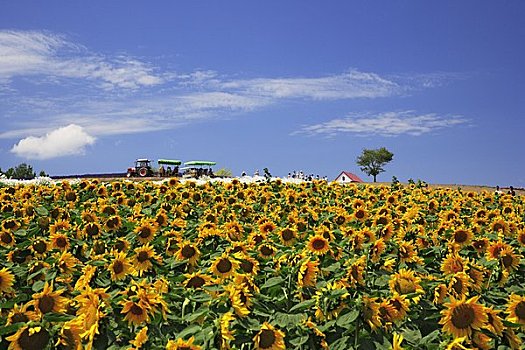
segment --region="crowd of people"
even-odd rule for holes
[[[512,186],[510,186],[508,192],[507,190],[507,194],[509,194],[513,196],[515,196],[516,193],[514,187]],[[495,193],[498,194],[504,194],[504,192],[500,189],[499,184],[496,188]]]
[[[321,180],[328,180],[328,177],[323,175],[322,179],[318,173],[317,175],[311,174],[305,174],[302,170],[298,172],[294,170],[293,172],[289,173],[288,174],[287,178],[306,180],[304,181]]]

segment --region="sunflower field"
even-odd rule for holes
[[[172,179],[163,182],[99,181],[61,182],[38,185],[0,185],[0,349],[352,349],[520,349],[525,336],[525,208],[523,197],[420,186],[341,185],[324,182],[287,183],[280,180],[246,184],[237,180],[199,184]]]

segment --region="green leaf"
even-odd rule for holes
[[[180,338],[185,338],[185,337],[193,335],[201,331],[203,329],[198,325],[194,324],[187,327],[182,331],[179,333],[177,337]]]
[[[43,318],[44,320],[50,322],[66,322],[76,317],[73,315],[64,314],[60,313],[48,313],[43,316]]]
[[[440,334],[440,330],[438,329],[437,329],[434,331],[422,338],[420,344],[423,345],[427,345],[433,342],[438,338]]]
[[[42,206],[38,206],[40,207],[35,208],[36,213],[40,216],[48,216],[49,214],[48,210],[44,207]]]
[[[188,296],[189,299],[196,302],[206,302],[211,300],[212,299],[210,295],[206,293],[199,293],[197,294]]]
[[[268,279],[261,287],[261,289],[264,289],[276,286],[281,284],[284,283],[284,279],[282,277],[278,276],[277,277],[273,277]]]
[[[315,304],[315,300],[311,299],[298,303],[289,310],[290,314],[291,312],[300,311],[307,309],[311,307]]]
[[[353,310],[345,314],[339,316],[336,321],[336,324],[341,327],[346,328],[353,322],[358,318],[359,314],[360,314],[358,310]]]
[[[24,322],[20,322],[18,323],[12,324],[8,326],[6,326],[0,327],[0,335],[15,333],[17,330],[26,325],[26,323]]]
[[[335,350],[344,350],[349,349],[350,344],[349,341],[350,340],[348,336],[345,336],[338,339],[330,345],[330,349]]]
[[[205,315],[210,311],[208,307],[201,307],[194,312],[190,314],[186,315],[185,320],[189,322],[192,322]]]
[[[308,341],[309,337],[310,336],[303,336],[301,337],[295,338],[291,340],[290,339],[290,343],[296,347],[300,347],[300,346]]]
[[[44,288],[45,282],[40,280],[38,281],[37,281],[33,284],[32,289],[34,292],[38,292],[42,290]]]

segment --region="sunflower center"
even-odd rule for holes
[[[97,225],[93,224],[88,224],[86,228],[86,232],[91,236],[95,236],[98,235],[99,231],[99,227]]]
[[[355,214],[355,217],[359,219],[360,219],[364,218],[365,214],[366,213],[362,210],[358,210]]]
[[[46,248],[46,243],[42,241],[39,241],[34,244],[33,243],[33,248],[37,253],[41,254],[45,252],[47,247]]]
[[[326,244],[324,240],[317,239],[313,241],[312,246],[315,250],[321,250],[325,248]]]
[[[63,248],[66,247],[67,243],[67,239],[66,241],[65,237],[58,237],[56,240],[56,244],[59,248]]]
[[[140,233],[139,236],[144,239],[150,237],[151,233],[151,229],[148,227],[143,227],[140,229]]]
[[[262,254],[262,255],[267,256],[269,256],[273,254],[273,249],[267,246],[262,246],[260,250]]]
[[[149,256],[147,252],[146,251],[142,251],[138,253],[137,260],[142,263],[142,262],[146,262],[144,261],[148,260]]]
[[[504,229],[504,227],[501,223],[497,222],[496,222],[493,227],[494,231],[499,231]]]
[[[451,320],[452,323],[456,328],[463,329],[467,328],[471,326],[475,319],[475,313],[473,308],[469,305],[464,304],[454,308],[452,313]]]
[[[286,229],[282,231],[282,237],[284,241],[288,241],[294,238],[294,235],[292,230]]]
[[[11,229],[15,227],[16,225],[17,224],[13,221],[6,221],[3,226],[7,229]]]
[[[44,295],[39,301],[38,306],[39,310],[44,314],[48,313],[52,311],[55,305],[55,301],[53,297],[48,295]]]
[[[345,219],[344,216],[338,216],[335,221],[337,225],[341,225],[345,223]]]
[[[453,283],[452,287],[457,294],[461,294],[463,290],[463,283],[461,279],[457,278],[455,278],[455,282]]]
[[[132,304],[134,305],[130,308],[130,312],[134,315],[135,315],[139,316],[142,315],[144,311],[141,307],[136,304]]]
[[[192,246],[187,245],[183,247],[181,252],[182,256],[186,259],[190,259],[191,258],[195,255],[196,251]]]
[[[454,237],[456,243],[463,243],[467,241],[468,237],[467,233],[463,230],[459,230],[455,232]]]
[[[232,270],[232,263],[227,259],[225,258],[221,258],[217,265],[217,270],[221,273],[226,273]]]
[[[353,279],[357,281],[359,277],[359,271],[358,267],[354,265],[354,266],[351,267],[351,275]]]
[[[525,303],[524,301],[520,301],[516,306],[515,311],[517,317],[521,320],[525,320]]]
[[[120,252],[124,251],[124,250],[126,246],[124,241],[120,240],[115,243],[115,248]]]
[[[37,333],[29,334],[29,328],[26,328],[20,335],[18,342],[19,348],[23,350],[37,350],[44,349],[48,344],[50,338],[49,334],[46,330],[42,329]]]
[[[502,257],[502,262],[505,268],[508,268],[512,266],[513,260],[512,256],[508,254],[507,254],[503,256]]]
[[[73,192],[67,192],[66,196],[65,197],[67,201],[75,201],[76,199],[76,194]]]
[[[376,222],[377,224],[381,225],[385,225],[389,222],[388,221],[386,217],[380,217]]]
[[[18,312],[20,313],[16,313],[11,317],[11,321],[14,325],[14,323],[24,322],[24,323],[29,321],[29,320],[28,316],[23,313]]]
[[[197,276],[194,276],[188,281],[187,286],[190,287],[195,288],[199,288],[203,286],[205,284],[205,280],[201,277]]]
[[[407,294],[412,293],[416,291],[416,287],[412,281],[404,278],[400,278],[396,283],[398,292],[402,294]]]
[[[274,343],[276,338],[274,332],[270,330],[265,329],[261,331],[260,338],[259,347],[264,349],[267,348],[271,348]]]
[[[124,266],[121,260],[116,260],[113,265],[113,271],[115,274],[119,274],[123,272],[124,270]]]
[[[3,232],[1,236],[1,241],[6,244],[10,244],[13,240],[11,236],[11,235],[6,232]]]
[[[240,266],[244,272],[249,273],[250,273],[254,270],[253,269],[254,264],[252,262],[248,261],[243,261],[240,265]]]

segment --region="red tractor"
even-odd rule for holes
[[[151,167],[151,161],[148,159],[138,159],[135,161],[135,165],[134,169],[133,167],[128,168],[127,173],[127,177],[136,177],[134,176],[147,177],[152,176],[154,175],[154,171]]]

